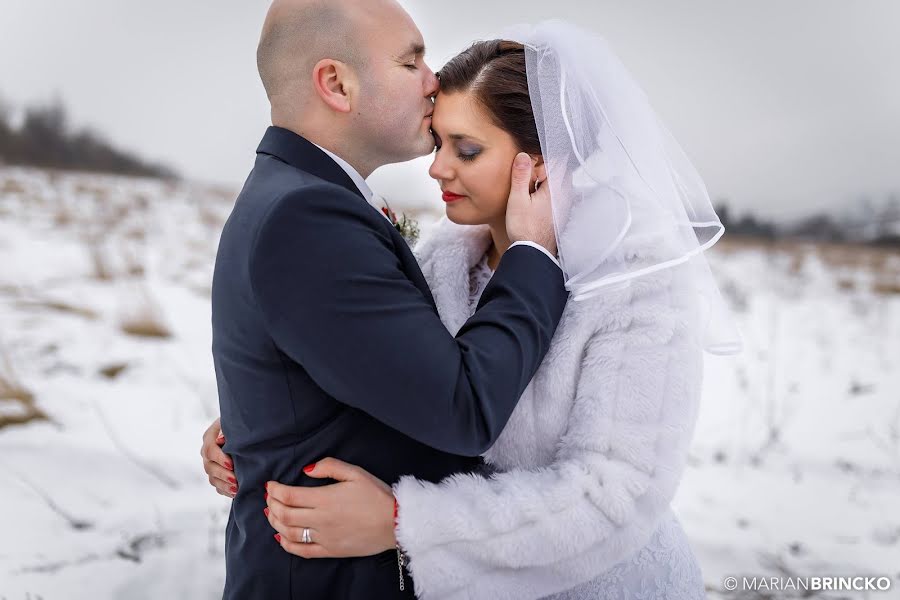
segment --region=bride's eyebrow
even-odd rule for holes
[[[450,139],[458,141],[470,141],[483,144],[484,142],[478,138],[470,135],[462,134],[454,133],[456,134],[451,134],[447,136]]]

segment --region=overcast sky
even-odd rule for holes
[[[877,200],[900,190],[900,12],[897,0],[745,0],[741,2],[716,0],[521,0],[402,0],[422,30],[429,46],[428,63],[434,69],[473,40],[489,36],[508,24],[560,17],[577,21],[606,37],[645,89],[653,103],[703,175],[714,199],[728,198],[733,206],[771,216],[793,216],[810,210],[851,205],[865,195]],[[73,123],[94,127],[122,146],[168,163],[193,179],[240,183],[251,166],[256,146],[268,122],[268,108],[255,69],[255,47],[268,2],[264,0],[124,2],[120,0],[53,2],[46,0],[0,0],[0,93],[15,106],[60,95],[70,109]],[[427,177],[428,158],[378,170],[370,180],[377,192],[404,202],[441,204],[434,185]]]

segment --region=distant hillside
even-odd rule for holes
[[[179,177],[174,170],[164,165],[150,163],[130,152],[116,148],[96,132],[86,129],[74,130],[70,128],[66,109],[60,100],[45,105],[25,107],[17,124],[12,117],[13,110],[0,100],[0,164],[27,166],[173,179]]]
[[[736,237],[756,239],[781,240],[801,240],[826,243],[847,243],[876,245],[896,248],[900,246],[900,195],[892,193],[879,200],[866,198],[846,208],[839,215],[823,212],[809,215],[801,219],[779,221],[763,218],[748,212],[739,217],[733,216],[726,203],[720,202],[715,210],[726,230],[726,236],[732,239]]]

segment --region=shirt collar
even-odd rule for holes
[[[340,157],[328,150],[316,144],[314,144],[336,162],[347,174],[352,180],[368,203],[372,203],[374,194],[363,177],[359,173],[356,169]]]

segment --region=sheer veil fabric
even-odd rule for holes
[[[717,242],[725,231],[710,201],[704,182],[678,144],[652,108],[645,93],[602,38],[564,21],[553,20],[534,25],[519,25],[507,29],[497,37],[524,44],[530,94],[551,192],[560,259],[568,288],[576,302],[604,292],[608,286],[624,285],[636,277],[681,264],[699,296],[705,315],[703,338],[705,350],[719,355],[740,352],[741,340],[732,316],[719,291],[703,252]]]

